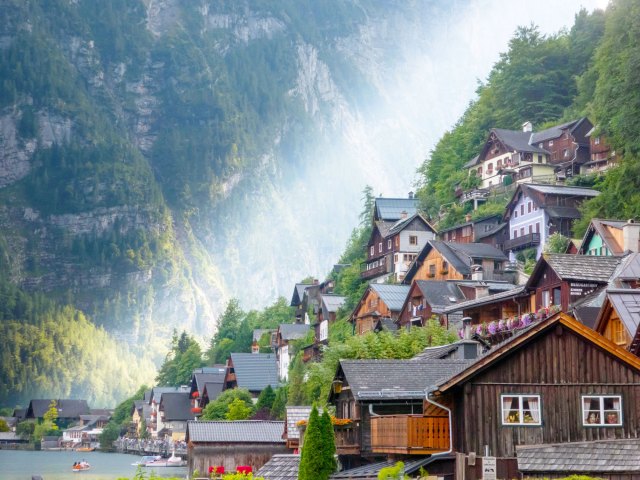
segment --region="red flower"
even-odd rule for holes
[[[252,473],[252,467],[250,466],[238,466],[236,470],[236,474],[237,473],[247,474]]]

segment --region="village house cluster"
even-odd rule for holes
[[[628,219],[593,219],[582,239],[571,241],[564,253],[545,253],[545,247],[555,232],[570,237],[581,203],[598,195],[594,189],[567,185],[567,179],[579,173],[601,172],[616,164],[616,156],[586,117],[537,132],[528,121],[519,132],[492,128],[479,155],[465,165],[475,187],[456,191],[457,201],[478,207],[494,194],[509,196],[505,213],[479,218],[467,217],[463,223],[439,231],[420,213],[416,197],[375,199],[372,230],[359,276],[369,285],[348,318],[356,336],[421,328],[431,319],[458,333],[459,342],[428,348],[409,360],[342,360],[335,374],[328,403],[335,411],[335,438],[341,469],[332,479],[375,479],[380,470],[402,459],[407,475],[426,469],[430,475],[451,479],[538,477],[553,478],[577,473],[612,479],[640,477],[640,224]],[[132,421],[123,450],[152,453],[169,444],[187,449],[190,472],[205,472],[213,464],[232,472],[238,465],[249,465],[267,480],[297,479],[300,448],[304,448],[304,424],[310,413],[309,406],[288,406],[285,420],[199,421],[203,409],[226,389],[245,388],[256,399],[267,386],[275,388],[286,382],[291,362],[301,348],[304,363],[319,361],[330,341],[330,332],[346,299],[334,293],[334,281],[329,279],[295,284],[290,301],[296,321],[279,325],[275,330],[254,330],[251,353],[231,353],[225,364],[195,369],[190,384],[180,387],[154,387],[132,406]],[[78,424],[65,431],[65,440],[90,447],[94,433],[109,417],[91,416],[88,407],[73,418]],[[534,254],[536,265],[528,275],[517,255],[525,249]],[[25,415],[35,415],[43,409],[33,401]],[[139,439],[143,422],[150,438]],[[313,341],[299,346],[313,332]],[[334,265],[336,273],[346,265]]]

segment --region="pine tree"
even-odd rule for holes
[[[323,454],[324,465],[325,469],[323,471],[327,473],[327,478],[333,473],[335,472],[337,466],[335,456],[336,451],[334,430],[331,418],[326,409],[325,409],[320,417],[323,436],[324,447],[322,452]]]
[[[336,467],[335,458],[335,442],[331,420],[325,409],[321,417],[315,405],[314,405],[311,412],[304,438],[298,477],[299,480],[327,480],[334,471]]]

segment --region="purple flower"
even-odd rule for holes
[[[463,339],[464,337],[464,330],[463,328],[458,330],[458,335],[460,339]]]
[[[487,329],[489,333],[490,334],[492,335],[496,333],[497,329],[497,325],[495,321],[493,321],[489,323]]]
[[[504,319],[500,319],[502,320],[499,320],[497,329],[500,331],[507,329],[507,323]]]
[[[483,326],[480,324],[479,324],[476,329],[476,334],[479,335],[483,335]]]

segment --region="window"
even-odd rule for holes
[[[615,396],[582,396],[582,403],[583,426],[622,426],[621,396],[617,395]]]
[[[553,146],[554,143],[553,140],[550,140],[548,144],[550,147]]]
[[[621,320],[617,318],[611,318],[606,327],[604,334],[605,337],[620,346],[626,347],[630,340],[627,335],[625,327]]]
[[[536,233],[538,233],[539,235],[540,231],[540,224],[538,221],[536,224]]]
[[[400,237],[399,235],[395,237],[395,243],[396,247],[399,247],[400,241]]]
[[[527,213],[531,213],[532,211],[532,202],[528,202],[527,205],[527,211],[528,209]]]
[[[375,253],[375,249],[374,246],[371,246],[370,249],[370,254],[372,257]]]
[[[520,215],[524,215],[524,204],[521,204],[520,207]]]
[[[518,212],[516,208],[514,211],[514,218],[517,218],[518,216]]]
[[[513,239],[516,239],[518,236],[517,231],[515,228],[513,231]]]
[[[537,163],[540,164],[542,163],[542,156],[543,155],[539,154],[537,156]]]
[[[520,236],[524,236],[525,235],[525,231],[524,227],[521,227],[520,230]]]
[[[398,253],[394,254],[394,263],[397,264],[398,262],[398,254],[396,254]]]
[[[543,292],[542,290],[542,307],[548,307],[550,304],[550,293],[548,290],[544,290]]]
[[[387,243],[387,249],[389,249],[389,251],[392,247],[392,241],[390,238]]]
[[[565,158],[569,157],[569,151],[568,149],[564,149],[563,151],[563,155]]]
[[[600,137],[598,136],[597,135],[594,139],[594,143],[595,145],[599,145],[600,143]]]
[[[418,238],[416,235],[412,235],[410,236],[409,237],[409,244],[412,245],[418,245]]]
[[[378,245],[378,251],[381,252],[382,252],[382,247],[383,245],[381,241]]]
[[[448,273],[448,263],[445,261],[443,261],[442,264],[442,273]]]
[[[530,234],[534,233],[531,231],[533,230],[533,226],[531,225],[529,225],[528,228],[528,233]]]
[[[501,395],[502,411],[502,425],[523,425],[532,426],[541,425],[540,408],[540,395]]]
[[[557,306],[561,305],[562,302],[561,297],[561,288],[559,287],[555,287],[557,288],[553,288],[552,295],[553,293],[553,304]]]
[[[430,278],[435,276],[435,264],[430,264],[428,268]]]

